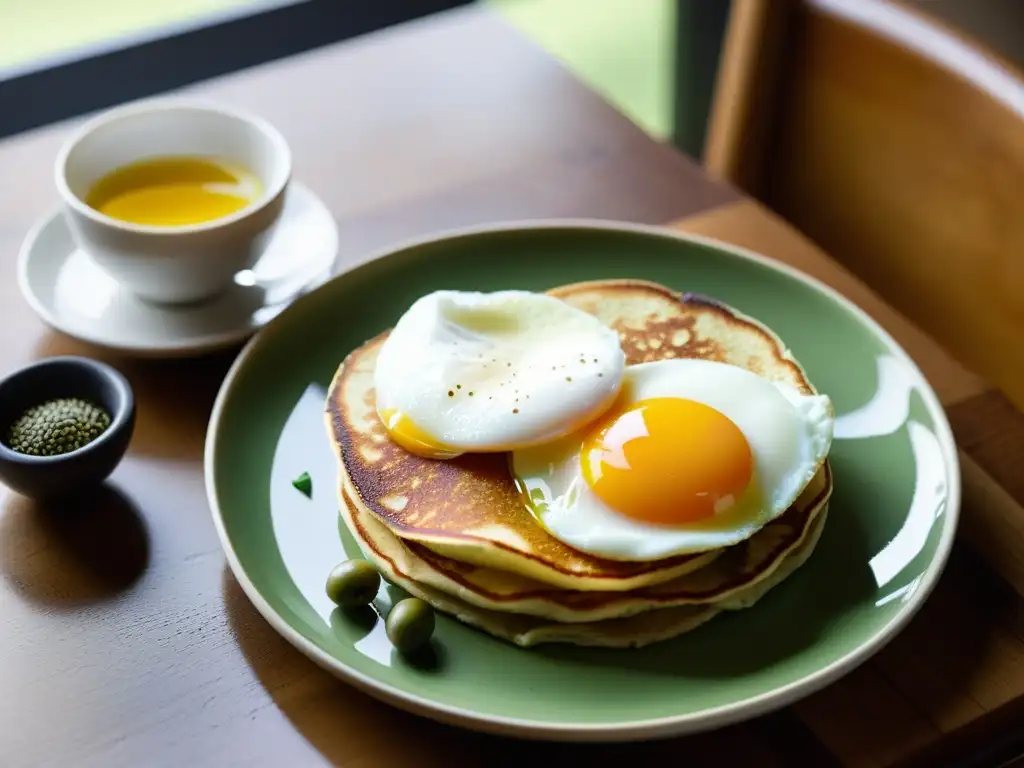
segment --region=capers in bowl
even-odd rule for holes
[[[340,607],[352,607],[368,605],[377,594],[381,581],[379,573],[367,560],[351,559],[338,564],[328,575],[326,586],[327,596]]]
[[[90,443],[102,434],[111,424],[110,415],[101,407],[80,398],[61,398],[46,402],[29,409],[10,427],[7,443],[12,450],[31,456],[55,456],[76,450]]]
[[[394,605],[386,619],[386,634],[393,645],[402,653],[411,653],[422,647],[431,639],[435,626],[434,610],[425,602],[417,598],[406,598]]]

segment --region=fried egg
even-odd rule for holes
[[[523,498],[549,533],[569,546],[594,555],[621,560],[654,560],[678,554],[706,551],[739,543],[784,512],[811,480],[830,450],[834,417],[828,396],[804,394],[788,384],[772,382],[738,366],[696,359],[672,359],[626,367],[619,399],[597,420],[561,441],[513,452],[509,463]]]
[[[493,293],[438,291],[419,298],[399,320],[382,345],[374,369],[376,409],[392,441],[415,454],[440,460],[469,452],[503,452],[551,441],[574,431],[601,415],[615,401],[623,380],[625,359],[617,333],[589,314],[548,295],[510,289]]]

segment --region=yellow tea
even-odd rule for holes
[[[114,170],[94,185],[84,201],[94,209],[110,217],[141,225],[172,226],[198,224],[229,215],[243,208],[259,196],[262,184],[254,174],[233,164],[207,158],[175,156],[146,159]]]

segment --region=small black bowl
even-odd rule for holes
[[[133,432],[135,420],[135,406],[133,393],[125,377],[109,365],[88,358],[66,356],[48,358],[19,370],[0,381],[0,480],[17,492],[36,499],[48,499],[75,494],[101,483],[111,474],[124,455]],[[56,398],[81,398],[103,407],[112,418],[109,427],[97,438],[79,449],[57,456],[31,456],[14,451],[7,444],[9,430],[15,421],[28,409]]]

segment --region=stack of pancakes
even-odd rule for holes
[[[615,647],[637,647],[688,632],[724,610],[746,609],[808,560],[823,529],[833,484],[827,459],[793,505],[742,543],[727,548],[643,562],[604,559],[573,549],[545,532],[516,489],[506,454],[468,454],[448,461],[416,457],[391,441],[376,412],[373,382],[376,356],[388,333],[384,333],[347,355],[331,384],[326,405],[327,429],[340,461],[341,515],[366,556],[389,581],[463,622],[523,647],[549,642]],[[593,315],[619,333],[627,364],[675,358],[700,358],[736,365],[809,394],[816,392],[803,371],[771,330],[719,303],[639,281],[602,281],[564,286],[549,293]]]

